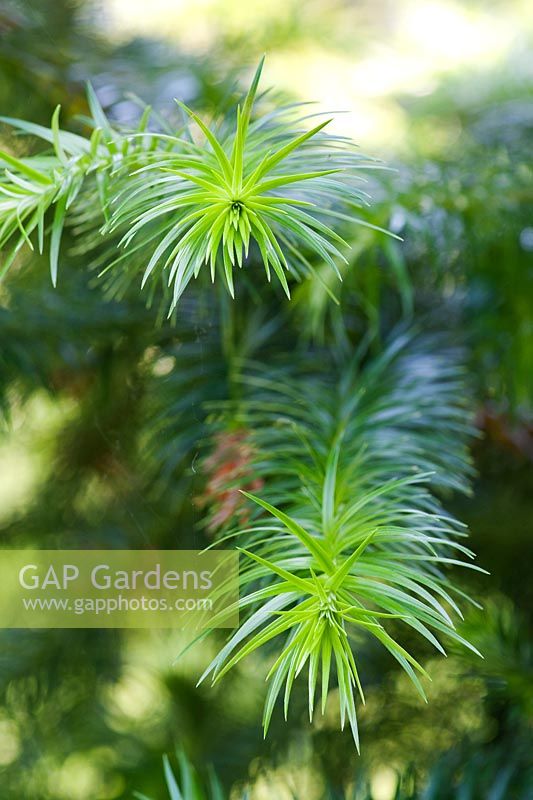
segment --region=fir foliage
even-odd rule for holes
[[[420,340],[414,335],[398,331],[382,354],[362,366],[361,355],[342,367],[335,378],[327,368],[299,376],[290,368],[277,374],[258,368],[244,373],[245,396],[239,415],[232,406],[227,416],[249,431],[255,458],[253,474],[265,487],[260,496],[244,493],[257,506],[252,524],[226,534],[223,543],[236,542],[243,552],[240,608],[244,621],[203,674],[218,681],[242,659],[265,645],[277,646],[268,676],[269,685],[263,719],[266,734],[277,698],[283,692],[285,717],[295,677],[307,671],[309,716],[312,720],[318,687],[324,713],[333,672],[339,688],[341,727],[348,721],[357,747],[356,694],[365,702],[357,662],[357,645],[363,635],[375,636],[407,672],[419,694],[426,699],[420,677],[427,677],[421,665],[387,629],[387,623],[398,620],[416,631],[443,654],[442,637],[470,646],[456,631],[453,616],[461,618],[457,590],[448,573],[451,566],[475,567],[472,553],[463,543],[464,527],[444,510],[436,492],[452,489],[467,491],[471,469],[466,444],[473,431],[466,406],[462,372],[455,353]]]
[[[346,241],[327,223],[337,219],[369,226],[353,212],[368,204],[368,195],[361,187],[364,171],[381,167],[377,162],[359,153],[350,139],[325,132],[330,118],[314,124],[319,114],[303,114],[301,104],[276,108],[251,119],[263,64],[261,60],[243,104],[238,106],[234,125],[226,119],[209,127],[198,115],[177,100],[186,118],[177,131],[157,118],[158,131],[147,131],[152,111],[146,106],[136,130],[118,130],[107,118],[90,84],[87,91],[91,117],[85,122],[93,130],[89,138],[59,129],[60,106],[55,109],[49,128],[6,117],[0,119],[21,132],[38,137],[52,146],[52,151],[22,158],[0,151],[5,173],[0,188],[0,247],[10,246],[1,268],[4,273],[24,245],[34,250],[32,235],[36,232],[38,252],[42,253],[48,235],[51,278],[56,285],[59,247],[66,220],[75,226],[78,253],[104,245],[101,275],[116,268],[119,287],[139,266],[135,254],[143,261],[142,287],[156,275],[164,274],[171,312],[191,279],[205,266],[214,282],[217,271],[222,274],[230,295],[234,296],[234,269],[248,263],[251,245],[256,248],[269,282],[273,273],[289,297],[289,279],[314,272],[313,257],[319,258],[340,276],[337,263],[345,259]],[[197,142],[193,130],[196,125],[203,137]]]

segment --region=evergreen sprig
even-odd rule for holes
[[[0,268],[0,277],[8,270],[17,254],[25,244],[33,251],[32,233],[37,230],[37,249],[42,255],[46,232],[50,237],[49,254],[52,283],[56,286],[60,243],[65,222],[69,213],[79,219],[84,216],[96,217],[101,226],[104,221],[113,192],[113,183],[126,163],[129,165],[154,146],[154,136],[149,140],[139,135],[145,130],[150,112],[149,107],[145,110],[135,132],[122,133],[112,127],[103,110],[90,84],[87,90],[88,102],[91,113],[90,125],[94,129],[88,138],[60,129],[59,125],[60,105],[53,112],[50,128],[21,120],[0,116],[1,121],[23,133],[32,135],[51,144],[53,151],[18,159],[4,151],[0,151],[0,164],[4,164],[4,178],[0,183],[0,248],[11,245]],[[95,178],[96,192],[87,191],[79,197],[83,188],[87,189],[87,178]],[[52,209],[51,222],[47,221],[47,214]]]
[[[253,118],[254,104],[263,65],[261,60],[242,106],[238,107],[234,126],[226,119],[210,128],[197,114],[177,100],[187,119],[176,132],[169,129],[155,135],[146,130],[151,112],[147,107],[136,130],[119,130],[108,121],[91,87],[88,94],[93,133],[87,138],[59,129],[59,106],[54,113],[50,129],[20,120],[0,118],[20,131],[32,134],[52,144],[53,151],[20,159],[1,151],[0,160],[6,166],[0,189],[0,246],[12,245],[1,271],[5,271],[24,244],[33,249],[32,234],[37,229],[38,250],[42,253],[47,230],[50,234],[50,259],[52,279],[56,283],[59,244],[66,219],[76,224],[77,250],[107,245],[98,260],[102,274],[114,269],[127,275],[143,266],[142,286],[155,275],[163,275],[171,290],[171,311],[192,279],[208,264],[212,281],[220,270],[230,293],[234,297],[234,269],[256,260],[262,263],[269,282],[273,271],[288,296],[290,275],[296,278],[314,271],[313,259],[330,266],[340,276],[336,261],[346,259],[339,248],[348,247],[342,237],[325,222],[330,218],[373,227],[355,213],[368,203],[368,195],[361,189],[362,171],[381,167],[377,162],[357,152],[351,140],[324,132],[330,118],[307,128],[314,115],[298,116],[300,105],[286,106]],[[203,138],[198,142],[192,133],[196,125]],[[53,208],[51,222],[46,213]]]
[[[452,354],[428,355],[411,336],[400,335],[362,370],[358,360],[344,367],[336,383],[326,373],[299,378],[292,372],[272,377],[259,370],[246,377],[249,395],[241,422],[254,432],[252,438],[257,454],[254,473],[265,483],[261,497],[246,493],[257,509],[254,522],[244,529],[227,534],[230,541],[236,536],[243,554],[240,609],[245,621],[207,668],[201,680],[210,675],[215,682],[248,655],[268,644],[277,648],[268,675],[269,684],[263,719],[266,734],[277,698],[283,691],[286,716],[295,677],[307,671],[309,716],[313,717],[317,685],[324,712],[332,673],[336,673],[339,692],[341,727],[348,719],[357,748],[359,743],[356,713],[356,693],[364,700],[355,651],[361,635],[374,636],[401,665],[424,700],[426,696],[419,676],[427,676],[422,666],[398,641],[399,622],[412,628],[444,654],[440,635],[473,649],[455,630],[452,614],[462,615],[455,597],[464,597],[447,576],[450,566],[460,565],[479,569],[471,563],[472,552],[459,541],[465,534],[461,524],[444,511],[434,492],[440,488],[467,490],[471,468],[465,443],[472,431],[464,401],[462,374]]]
[[[142,277],[144,283],[161,261],[169,271],[168,282],[174,285],[174,305],[192,277],[196,277],[204,264],[208,264],[214,281],[219,254],[229,293],[234,296],[233,269],[246,262],[252,241],[257,247],[269,281],[272,268],[288,296],[289,288],[285,272],[294,264],[309,271],[308,253],[316,256],[338,272],[334,258],[343,258],[337,246],[347,245],[338,234],[320,220],[321,216],[337,214],[336,205],[351,208],[366,202],[364,194],[357,187],[354,169],[375,164],[354,152],[352,144],[344,138],[323,133],[330,119],[295,135],[293,128],[301,123],[291,119],[292,108],[277,110],[252,122],[252,112],[264,60],[259,65],[243,105],[238,107],[235,126],[224,125],[219,131],[211,129],[183,103],[178,103],[206,139],[201,145],[191,138],[169,137],[170,151],[160,160],[141,169],[133,198],[129,186],[124,189],[123,199],[110,222],[110,230],[126,225],[128,229],[122,241],[126,246],[137,237],[146,236],[146,226],[162,218],[157,237],[158,242]]]

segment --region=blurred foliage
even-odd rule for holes
[[[0,782],[3,800],[107,800],[132,797],[135,790],[155,800],[167,796],[160,758],[179,747],[199,769],[201,787],[210,785],[206,764],[213,764],[224,797],[239,798],[245,785],[251,798],[396,800],[524,800],[532,794],[531,632],[533,601],[526,557],[532,513],[531,380],[533,376],[531,170],[531,76],[524,51],[516,47],[503,61],[438,76],[429,92],[397,92],[393,98],[408,120],[407,137],[385,158],[397,171],[371,183],[373,220],[403,236],[401,246],[362,228],[340,231],[354,243],[351,264],[343,270],[342,312],[315,281],[300,284],[291,307],[268,286],[259,295],[247,285],[238,310],[221,297],[192,292],[173,326],[155,325],[155,311],[145,308],[136,291],[106,303],[86,272],[86,256],[63,250],[60,289],[51,289],[46,259],[21,260],[0,288],[0,398],[4,416],[0,455],[0,525],[5,546],[90,547],[202,547],[208,537],[198,499],[207,487],[201,464],[215,403],[239,396],[235,370],[242,357],[272,363],[288,350],[317,359],[328,346],[339,364],[370,329],[374,351],[401,318],[442,333],[464,347],[484,438],[473,449],[478,472],[473,498],[445,502],[472,527],[472,545],[491,577],[463,577],[463,590],[485,598],[486,610],[468,615],[461,631],[485,654],[484,662],[455,652],[438,665],[423,645],[407,642],[433,674],[428,708],[418,702],[388,656],[368,642],[360,651],[362,677],[369,688],[360,720],[365,746],[360,759],[336,728],[335,710],[310,729],[306,723],[306,692],[295,690],[288,726],[276,711],[269,740],[263,743],[256,721],[263,690],[261,659],[244,666],[219,689],[195,688],[196,679],[218,642],[173,663],[185,643],[180,633],[97,631],[3,631],[0,635]],[[325,45],[355,62],[367,38],[386,36],[390,3],[334,3],[325,17],[319,2],[302,15],[300,4],[286,4],[276,23],[264,26],[239,2],[246,25],[223,31],[209,55],[144,38],[118,42],[107,36],[102,7],[64,0],[7,0],[0,11],[0,111],[47,124],[58,101],[69,121],[87,112],[83,82],[90,77],[107,112],[119,122],[136,122],[139,110],[127,92],[141,96],[168,115],[174,95],[209,112],[227,108],[237,95],[239,71],[222,80],[230,65],[254,62],[257,47],[318,54]],[[0,143],[20,155],[24,143],[2,127]],[[493,3],[493,14],[508,4]]]
[[[378,331],[384,314],[405,313],[428,313],[428,322],[453,331],[460,329],[471,350],[472,373],[480,398],[499,411],[521,416],[526,425],[531,419],[531,399],[533,395],[533,336],[531,318],[533,295],[533,258],[531,141],[533,132],[530,97],[531,87],[518,80],[503,90],[500,70],[492,75],[492,84],[484,74],[485,90],[479,98],[461,96],[459,78],[451,80],[427,97],[403,99],[411,121],[410,144],[414,152],[408,162],[393,163],[397,171],[370,191],[381,199],[380,208],[372,207],[372,220],[403,236],[403,246],[357,230],[351,265],[342,269],[344,281],[339,308],[330,303],[324,290],[310,282],[301,288],[301,307],[317,334],[349,324],[361,326],[360,312],[367,316],[367,324]],[[454,128],[452,143],[434,148],[425,139]],[[474,86],[480,76],[470,78]]]
[[[355,778],[345,766],[345,788],[338,787],[339,777],[323,788],[324,796],[333,800],[377,800],[385,776],[390,789],[390,800],[454,800],[458,797],[473,800],[480,798],[525,800],[529,797],[533,778],[533,766],[530,759],[533,707],[533,649],[530,641],[524,639],[524,621],[510,602],[500,596],[489,599],[484,610],[472,613],[462,628],[485,653],[484,665],[461,653],[451,655],[451,662],[442,670],[432,693],[429,720],[410,722],[416,714],[411,693],[405,691],[406,678],[395,678],[378,687],[370,698],[366,723],[372,732],[371,754],[362,768],[359,764]],[[200,776],[182,751],[178,751],[179,779],[165,756],[164,769],[170,800],[221,800],[227,796],[213,770]],[[310,795],[301,792],[296,780],[289,778],[281,796],[301,800]],[[236,796],[243,799],[255,796],[253,783]],[[435,745],[439,743],[436,727],[443,728],[440,744],[444,751],[436,756]],[[406,754],[413,753],[417,744],[417,759],[406,766]],[[368,775],[377,764],[378,781],[373,781]],[[390,713],[391,705],[394,709],[392,724]],[[389,764],[388,771],[383,771],[383,764]]]

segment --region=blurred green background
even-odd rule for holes
[[[461,580],[486,606],[467,617],[464,628],[485,656],[484,662],[452,650],[447,660],[434,659],[420,644],[417,656],[431,663],[430,706],[423,707],[393,664],[371,645],[363,656],[368,702],[361,711],[362,757],[328,717],[311,728],[306,723],[303,699],[285,726],[278,712],[266,742],[258,726],[264,683],[256,662],[246,663],[217,689],[194,686],[215,642],[173,663],[184,642],[179,631],[4,631],[0,633],[0,797],[4,800],[109,800],[132,797],[135,789],[156,800],[167,797],[160,758],[180,747],[203,774],[210,764],[233,799],[247,783],[253,800],[327,797],[387,800],[397,797],[509,800],[533,797],[533,687],[531,544],[533,509],[533,317],[533,130],[532,11],[526,0],[443,1],[241,0],[38,0],[4,0],[0,8],[0,113],[48,124],[54,105],[62,103],[64,122],[86,112],[84,82],[90,79],[110,117],[125,124],[138,114],[131,92],[169,115],[175,96],[207,114],[228,108],[264,50],[268,53],[264,81],[289,98],[318,101],[319,107],[339,112],[334,127],[395,168],[371,186],[374,202],[368,219],[403,236],[403,245],[366,229],[357,229],[341,293],[342,311],[354,332],[382,335],[402,317],[425,328],[445,330],[464,345],[480,434],[473,453],[478,472],[470,499],[449,498],[448,506],[471,526],[471,546],[490,575]],[[65,251],[60,288],[52,290],[44,257],[21,262],[0,286],[0,528],[3,547],[200,547],[194,461],[204,430],[202,399],[224,396],[224,358],[210,305],[185,309],[182,331],[159,325],[137,293],[105,303],[87,268],[87,257]],[[340,313],[316,284],[301,284],[287,324],[315,341],[326,341]],[[198,384],[177,369],[180,336],[195,345],[204,373]],[[0,147],[22,148],[6,127],[0,129]],[[175,438],[160,434],[168,418],[177,421]]]

